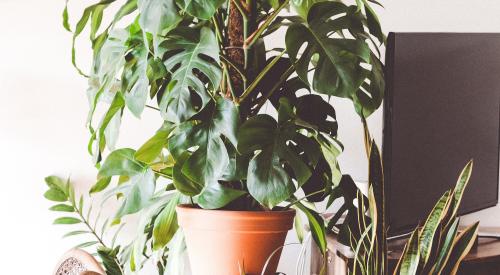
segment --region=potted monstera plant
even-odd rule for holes
[[[361,0],[350,6],[340,1],[298,0],[103,0],[86,8],[74,28],[70,27],[67,6],[63,13],[64,27],[73,32],[73,63],[80,73],[89,79],[88,99],[90,106],[88,125],[91,137],[88,148],[99,170],[97,180],[90,192],[118,198],[120,206],[110,224],[119,224],[125,216],[138,214],[142,220],[138,237],[127,246],[101,249],[99,254],[104,257],[115,272],[138,271],[146,259],[156,259],[163,273],[168,258],[175,258],[173,241],[179,240],[178,223],[183,229],[194,274],[239,274],[240,270],[259,275],[268,258],[281,246],[298,209],[308,218],[314,239],[324,253],[326,249],[325,228],[312,203],[339,197],[339,183],[342,177],[337,159],[343,147],[337,139],[336,113],[329,101],[331,96],[352,100],[356,111],[364,118],[379,107],[383,97],[384,83],[378,48],[385,40],[376,15],[367,0]],[[122,117],[127,111],[139,119],[146,108],[157,113],[161,121],[156,132],[139,148],[115,148]],[[88,75],[77,66],[75,42],[88,25],[94,60]],[[264,272],[275,273],[279,253],[275,253]],[[80,209],[66,186],[64,192],[76,210]],[[103,16],[108,7],[117,7],[112,17]],[[285,39],[281,39],[275,33],[284,33]],[[61,185],[48,184],[51,190]],[[298,15],[289,15],[290,7]]]

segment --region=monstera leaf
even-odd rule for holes
[[[177,0],[177,2],[185,11],[191,15],[200,19],[208,20],[212,17],[215,12],[222,4],[226,2],[225,0]]]
[[[160,34],[175,27],[181,19],[176,7],[175,0],[138,0],[138,8],[140,12],[139,23],[142,29],[147,32],[151,33],[155,37]]]
[[[355,107],[356,112],[366,118],[379,108],[382,102],[384,96],[385,84],[383,70],[383,66],[380,60],[372,53],[370,57],[372,68],[370,73],[361,86],[356,92],[352,99]]]
[[[116,218],[121,218],[122,216],[135,213],[141,210],[149,204],[155,189],[155,177],[153,171],[145,165],[134,158],[135,150],[127,148],[124,148],[113,151],[104,162],[99,171],[99,177],[103,178],[115,176],[125,176],[129,178],[127,182],[119,186],[117,190],[124,194],[125,199],[123,201],[121,206],[116,214]]]
[[[204,27],[199,30],[184,28],[179,28],[171,32],[168,37],[160,46],[164,51],[166,58],[164,63],[168,71],[172,74],[170,82],[166,90],[161,99],[160,106],[165,120],[177,123],[183,122],[190,118],[207,103],[210,97],[205,82],[209,84],[212,89],[216,89],[221,79],[221,70],[218,64],[219,60],[219,50],[217,41],[215,35],[209,28]],[[201,101],[201,106],[196,106],[193,104],[195,93]]]
[[[169,149],[176,160],[186,158],[181,168],[182,174],[192,181],[202,186],[215,182],[221,177],[229,163],[229,158],[227,150],[222,137],[224,137],[236,146],[236,130],[238,126],[239,115],[236,107],[233,102],[219,97],[216,103],[212,102],[197,116],[200,120],[195,122],[191,121],[186,122],[180,125],[169,141]],[[197,148],[194,152],[187,157],[183,156],[190,148]]]
[[[299,186],[306,182],[311,175],[310,169],[302,160],[286,143],[297,135],[296,128],[292,123],[285,123],[281,125],[269,115],[260,114],[247,120],[240,128],[238,134],[238,151],[243,154],[252,154],[257,151],[249,162],[247,178],[247,186],[250,193],[261,204],[271,209],[281,202],[289,198],[295,192],[295,187],[290,176],[285,169],[283,163],[285,163],[290,166]],[[285,113],[282,107],[280,113]],[[283,114],[280,120],[283,121]]]
[[[352,98],[354,94],[359,88],[371,71],[362,67],[360,63],[370,63],[370,48],[363,40],[345,38],[341,35],[333,38],[333,34],[348,30],[352,33],[364,33],[362,19],[356,12],[356,7],[349,7],[339,2],[322,2],[314,5],[309,11],[307,23],[295,23],[290,26],[286,35],[286,46],[289,54],[295,65],[298,76],[305,82],[309,84],[308,71],[313,63],[315,67],[311,85],[314,91],[325,94],[348,98]],[[298,52],[305,43],[306,46],[303,52]]]

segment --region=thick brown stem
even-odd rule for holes
[[[244,72],[245,56],[243,48],[244,38],[244,22],[243,17],[236,5],[232,0],[229,9],[228,32],[228,38],[229,46],[227,50],[228,59],[233,64],[237,66],[241,72]],[[244,89],[244,84],[243,79],[236,69],[231,66],[229,67],[230,79],[235,96],[240,96]],[[226,93],[226,97],[231,97],[231,91],[228,90]]]
[[[244,43],[246,36],[254,32],[257,26],[255,12],[255,1],[248,1],[234,0],[230,2],[228,24],[228,28],[227,39],[228,37],[227,57],[232,64],[238,67],[238,70],[231,66],[229,66],[229,78],[231,82],[231,86],[233,90],[234,96],[239,97],[244,91],[247,85],[253,81],[255,77],[255,73],[257,69],[252,66],[254,64],[252,58],[255,56],[252,53],[253,49],[244,49]],[[244,103],[246,104],[240,106],[240,113],[244,119],[250,111],[250,104]],[[229,99],[232,95],[231,90],[227,90],[225,94]],[[239,1],[240,7],[235,4],[235,1]],[[239,72],[241,72],[245,75],[244,79]],[[246,15],[242,16],[242,11]]]

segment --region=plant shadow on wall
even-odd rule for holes
[[[286,209],[295,209],[308,218],[313,239],[326,256],[326,233],[334,227],[338,227],[347,244],[370,241],[378,247],[377,258],[369,263],[384,261],[385,249],[383,198],[383,184],[372,183],[373,197],[368,198],[369,202],[378,201],[377,207],[371,209],[371,224],[355,205],[357,189],[351,178],[342,174],[337,158],[344,148],[337,138],[336,110],[329,103],[330,95],[351,100],[365,127],[367,152],[377,152],[368,132],[365,119],[380,106],[384,92],[383,70],[379,49],[386,41],[372,6],[376,1],[360,0],[350,6],[339,1],[291,0],[133,0],[125,1],[103,0],[86,8],[75,26],[70,26],[67,6],[63,12],[63,26],[73,33],[72,62],[79,73],[88,78],[89,86],[87,94],[90,105],[87,124],[90,134],[88,149],[99,172],[89,195],[100,193],[106,199],[116,199],[120,205],[114,216],[101,222],[90,222],[91,206],[84,215],[84,196],[77,199],[70,183],[55,177],[45,179],[50,189],[44,196],[59,203],[50,210],[75,213],[77,217],[63,217],[56,220],[57,225],[83,223],[89,230],[73,231],[66,235],[92,234],[95,241],[84,243],[81,247],[96,247],[108,274],[130,274],[140,272],[148,261],[156,266],[159,274],[183,274],[182,255],[191,236],[178,229],[178,204],[205,213],[258,213],[266,217],[291,212]],[[138,149],[115,147],[123,114],[129,112],[139,119],[145,108],[153,109],[163,120],[157,131]],[[89,28],[93,52],[93,62],[88,76],[77,66],[75,42],[85,28]],[[104,242],[105,232],[112,231],[118,236],[126,217],[133,215],[139,217],[135,239],[129,243],[117,245],[114,238],[109,244]],[[336,217],[326,224],[313,204],[327,200],[329,206],[342,197],[345,201]],[[279,30],[287,32],[281,48],[267,48],[263,39]],[[115,5],[118,10],[106,21],[105,10]],[[242,263],[239,259],[230,266],[223,270],[239,270]],[[266,106],[276,109],[276,117],[263,113]],[[378,230],[358,227],[358,221],[369,223]],[[223,232],[231,232],[230,222],[218,226]],[[370,170],[381,178],[382,164]],[[345,211],[347,215],[344,224],[338,224],[338,219]],[[246,269],[256,259],[242,259]],[[293,8],[298,15],[288,15],[287,8]],[[360,255],[374,255],[369,251],[360,250]],[[263,261],[252,264],[262,269]],[[297,225],[302,215],[295,215]],[[365,239],[375,233],[378,238]],[[105,108],[103,115],[95,110]]]

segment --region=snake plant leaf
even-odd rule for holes
[[[128,148],[123,148],[111,152],[104,162],[99,171],[98,176],[101,177],[109,177],[117,175],[124,176],[129,176],[131,177],[135,175],[140,174],[146,169],[141,163],[137,161],[134,157],[136,151],[132,149]]]
[[[370,47],[362,40],[345,38],[341,37],[335,38],[329,34],[354,29],[353,25],[362,30],[362,20],[347,6],[339,2],[323,2],[313,5],[309,12],[307,23],[294,23],[288,29],[286,35],[286,48],[295,66],[297,74],[304,82],[309,83],[308,74],[311,62],[315,64],[311,87],[317,92],[350,99],[364,81],[370,72],[362,67],[361,63],[370,63]],[[307,45],[303,51],[299,52],[303,45]]]
[[[453,207],[452,212],[452,216],[454,217],[458,211],[463,195],[463,193],[468,184],[469,181],[472,173],[473,164],[473,160],[470,160],[466,165],[462,171],[457,182],[455,187],[453,191],[453,200],[452,205]]]
[[[451,254],[450,254],[445,268],[442,274],[449,274],[453,275],[457,274],[458,269],[462,261],[470,251],[474,244],[478,231],[479,222],[477,222],[472,225],[468,227],[458,235],[454,242]]]
[[[244,191],[226,187],[221,184],[215,182],[213,183],[209,183],[203,190],[196,198],[198,205],[204,209],[217,209],[221,208],[225,206],[236,199],[247,193]]]
[[[153,137],[152,137],[138,149],[134,156],[135,159],[148,164],[152,163],[161,153],[168,143],[168,138],[170,135],[174,128],[171,124],[166,122],[155,134]]]
[[[229,158],[227,150],[222,137],[225,137],[236,145],[236,131],[238,126],[239,116],[238,110],[234,103],[226,99],[219,98],[216,103],[212,102],[201,112],[195,117],[200,120],[196,122],[189,121],[182,124],[177,128],[169,141],[169,149],[175,159],[180,158],[178,157],[192,147],[198,148],[188,158],[185,162],[182,168],[182,173],[193,181],[203,185],[213,181],[221,177],[229,163]]]
[[[417,272],[420,256],[418,230],[415,230],[412,234],[406,245],[402,256],[401,256],[400,262],[401,260],[399,274],[410,275],[415,275]]]
[[[453,247],[455,238],[456,238],[459,224],[459,219],[454,219],[454,221],[451,225],[448,230],[444,235],[443,243],[440,247],[437,258],[434,265],[431,270],[431,274],[435,275],[439,274],[446,265]]]
[[[191,153],[186,151],[178,157],[177,156],[176,162],[174,166],[172,174],[173,174],[173,183],[176,189],[183,194],[187,196],[195,196],[199,194],[203,189],[204,183],[200,184],[191,180],[182,173],[182,168],[187,160],[191,155]]]
[[[166,59],[164,63],[166,68],[172,75],[171,80],[166,90],[161,99],[160,106],[164,119],[177,124],[185,121],[189,119],[206,105],[210,98],[208,90],[204,81],[207,80],[210,89],[217,89],[221,79],[221,70],[219,64],[219,49],[217,40],[214,33],[208,27],[204,27],[199,30],[188,28],[178,28],[170,33],[165,41],[160,46],[165,52]],[[200,106],[197,106],[192,102],[201,101]],[[198,99],[194,98],[196,94]]]
[[[135,175],[131,176],[129,180],[126,184],[132,187],[124,191],[124,199],[119,209],[115,215],[115,219],[119,219],[126,215],[133,214],[138,212],[149,205],[150,201],[153,196],[155,188],[155,175],[151,169],[147,168],[140,173]]]
[[[433,244],[436,237],[435,235],[441,223],[442,219],[444,215],[444,211],[450,198],[450,191],[447,191],[440,199],[436,204],[429,215],[424,225],[421,230],[419,238],[421,263],[422,265],[426,265],[432,252]]]
[[[178,228],[177,219],[176,207],[179,203],[180,199],[180,195],[177,193],[165,206],[161,211],[156,218],[154,222],[153,233],[153,250],[158,250],[162,248],[170,242],[176,232]]]
[[[137,5],[139,12],[140,12],[139,23],[142,29],[147,32],[152,34],[154,38],[160,35],[165,34],[166,31],[175,28],[182,18],[179,14],[174,0],[138,0]]]
[[[214,14],[221,5],[227,1],[223,0],[177,0],[178,5],[189,14],[197,18],[205,20],[209,20]]]

